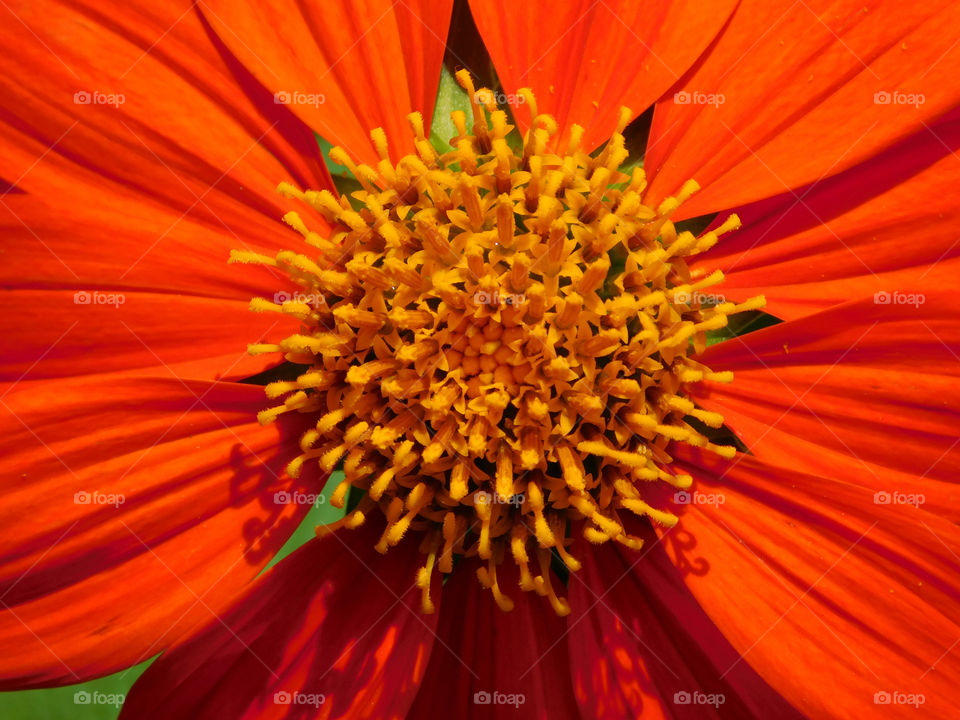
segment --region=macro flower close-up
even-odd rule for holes
[[[960,279],[960,4],[935,0],[568,0],[304,0],[298,3],[209,0],[8,0],[0,4],[6,63],[0,78],[1,472],[0,718],[513,718],[607,720],[642,718],[952,718],[960,716]]]

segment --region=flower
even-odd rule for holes
[[[311,231],[296,211],[283,217],[320,256],[282,250],[274,258],[236,250],[230,259],[284,270],[302,290],[292,298],[253,298],[251,310],[290,315],[298,320],[298,331],[280,342],[250,345],[250,353],[278,352],[302,369],[296,379],[268,383],[267,397],[286,399],[257,415],[263,424],[292,412],[318,417],[286,471],[295,478],[312,461],[327,475],[342,462],[344,474],[331,499],[341,509],[353,487],[365,494],[342,524],[355,529],[377,507],[388,519],[377,550],[397,545],[412,526],[423,532],[426,562],[418,574],[424,612],[432,613],[431,572],[452,573],[455,558],[476,556],[487,564],[477,574],[503,611],[514,607],[497,582],[497,568],[507,556],[519,567],[521,589],[548,596],[557,613],[569,614],[569,605],[555,594],[550,579],[551,552],[574,572],[581,564],[566,551],[568,530],[582,523],[584,535],[597,545],[612,540],[638,551],[643,541],[626,533],[618,508],[672,527],[678,518],[649,504],[643,486],[657,480],[685,490],[692,478],[670,473],[669,443],[684,443],[734,458],[735,448],[714,444],[684,417],[720,429],[722,416],[696,408],[686,397],[690,386],[704,380],[731,381],[687,356],[691,349],[705,350],[706,332],[726,327],[729,315],[763,307],[763,299],[703,306],[703,289],[721,281],[719,272],[691,285],[684,257],[704,252],[740,223],[735,215],[709,234],[678,233],[669,218],[698,187],[691,181],[655,210],[640,203],[647,180],[639,167],[629,175],[617,171],[627,155],[623,133],[632,113],[624,107],[614,136],[594,158],[579,147],[583,129],[575,125],[564,157],[550,151],[556,124],[549,115],[539,115],[532,92],[520,90],[536,120],[516,152],[507,145],[511,127],[488,89],[477,90],[465,69],[457,75],[471,101],[474,124],[470,133],[464,111],[453,112],[455,151],[441,156],[427,143],[420,113],[409,116],[418,151],[392,165],[384,130],[374,131],[380,169],[354,165],[341,147],[332,149],[364,187],[347,197],[281,185],[280,191],[306,203],[333,229],[327,236]],[[540,573],[529,571],[532,554]]]
[[[444,49],[469,48],[469,17],[449,2],[329,4],[318,10],[203,2],[192,6],[13,4],[20,32],[2,86],[6,285],[3,462],[7,483],[0,639],[4,688],[74,683],[163,653],[132,689],[125,717],[422,717],[441,713],[620,718],[646,714],[847,717],[922,705],[933,717],[955,713],[956,567],[956,364],[960,347],[950,294],[956,269],[957,94],[954,5],[729,3],[516,4],[473,2],[470,9],[525,143],[510,147],[507,115],[462,73],[475,124],[460,115],[450,151],[427,141]],[[260,576],[308,508],[275,497],[314,496],[341,460],[347,474],[333,493],[353,514]],[[761,306],[780,323],[705,347],[706,334]],[[338,196],[312,131],[342,147],[331,153],[361,184],[350,198]],[[635,138],[627,123],[654,105],[642,171],[618,172]],[[242,380],[276,374],[276,351],[308,367],[262,388]],[[354,482],[368,491],[355,508],[348,493]],[[685,231],[683,222],[706,217],[705,231]]]

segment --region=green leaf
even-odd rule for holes
[[[149,666],[149,661],[112,675],[80,684],[55,688],[0,693],[0,716],[6,720],[115,720],[118,716],[124,698],[135,681]]]
[[[345,511],[330,505],[330,499],[334,491],[343,479],[343,471],[334,471],[330,476],[326,484],[301,524],[264,570],[268,569],[314,537],[315,537],[315,526],[329,524],[335,522],[344,516]]]
[[[441,152],[446,152],[451,149],[449,140],[457,135],[457,131],[450,117],[451,112],[458,110],[464,111],[467,116],[468,120],[472,117],[470,99],[466,92],[461,88],[454,76],[447,68],[443,65],[431,126],[430,141]]]
[[[718,343],[778,324],[783,321],[763,311],[756,310],[739,313],[730,317],[728,326],[707,332],[707,347]],[[722,285],[717,289],[722,292]]]

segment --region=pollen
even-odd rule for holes
[[[703,235],[678,229],[670,217],[699,187],[692,180],[656,207],[644,204],[645,171],[620,171],[628,157],[623,132],[632,115],[623,107],[613,137],[596,153],[579,146],[584,129],[574,125],[565,148],[557,147],[557,122],[538,110],[532,91],[519,91],[531,113],[530,129],[521,139],[489,89],[476,89],[465,70],[456,77],[472,101],[472,118],[457,110],[451,116],[457,132],[446,153],[432,147],[418,112],[409,116],[416,152],[392,164],[384,130],[370,133],[381,159],[375,167],[356,163],[345,149],[333,148],[331,158],[347,166],[363,188],[346,196],[280,184],[279,193],[301,202],[283,220],[304,238],[305,248],[268,257],[237,250],[230,261],[264,264],[287,274],[298,290],[287,298],[254,298],[252,311],[284,313],[297,323],[296,331],[277,344],[250,345],[250,353],[280,353],[287,362],[303,366],[299,378],[268,383],[265,394],[276,403],[258,414],[264,424],[286,413],[309,414],[311,425],[287,469],[292,477],[314,462],[325,475],[342,468],[344,478],[332,494],[332,503],[353,508],[340,524],[357,528],[379,511],[387,522],[376,549],[386,552],[408,535],[418,537],[425,560],[416,577],[424,612],[434,611],[430,587],[465,558],[479,559],[478,579],[503,610],[511,610],[516,590],[539,593],[561,616],[570,610],[550,569],[558,563],[575,573],[582,565],[569,551],[575,532],[593,544],[618,543],[635,550],[643,543],[624,528],[627,514],[672,527],[679,518],[654,500],[656,484],[688,488],[692,478],[672,471],[671,444],[684,443],[731,457],[735,449],[710,442],[708,429],[722,426],[723,419],[688,400],[691,386],[704,380],[731,382],[730,372],[714,372],[694,358],[706,348],[707,332],[725,327],[731,314],[763,307],[762,296],[737,305],[707,291],[724,280],[720,271],[694,281],[686,261],[740,226],[735,215]],[[496,573],[504,562],[519,568],[519,588],[503,587]]]

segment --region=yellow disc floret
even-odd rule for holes
[[[282,251],[272,258],[236,250],[233,262],[263,262],[287,273],[300,290],[272,300],[254,298],[250,309],[284,313],[299,321],[299,330],[278,344],[250,345],[252,353],[280,352],[288,362],[307,365],[296,380],[267,384],[266,396],[283,401],[259,414],[262,423],[290,411],[316,416],[287,471],[296,477],[308,461],[329,473],[342,466],[344,477],[331,500],[342,508],[351,486],[363,495],[344,523],[355,528],[377,507],[388,521],[378,547],[385,552],[412,531],[420,534],[426,560],[417,577],[425,612],[434,609],[429,593],[432,572],[451,573],[456,557],[480,557],[479,579],[506,611],[513,603],[497,582],[497,566],[506,560],[519,566],[520,587],[545,596],[559,614],[570,610],[549,582],[552,559],[576,571],[581,564],[566,551],[573,531],[595,544],[613,540],[636,549],[642,542],[624,531],[623,510],[669,527],[678,517],[649,503],[652,482],[687,488],[691,478],[671,472],[670,443],[681,442],[732,456],[732,447],[714,445],[697,428],[722,426],[721,416],[698,408],[687,398],[689,386],[703,380],[730,381],[731,373],[715,373],[691,357],[705,348],[707,331],[724,327],[730,314],[764,306],[762,297],[737,305],[704,291],[724,279],[720,271],[693,283],[685,259],[713,247],[720,235],[740,226],[735,215],[705,235],[678,231],[670,216],[698,187],[693,181],[655,208],[643,204],[644,170],[618,171],[627,158],[623,131],[632,114],[624,107],[616,133],[600,151],[590,154],[578,145],[583,130],[575,125],[562,153],[554,148],[555,120],[537,112],[532,92],[520,91],[532,113],[531,130],[511,146],[508,115],[462,71],[457,78],[472,100],[472,126],[462,111],[451,114],[458,132],[443,155],[427,141],[421,115],[410,115],[417,153],[391,164],[383,130],[370,133],[382,159],[375,168],[358,164],[337,147],[330,155],[349,168],[363,188],[347,197],[280,184],[280,192],[305,203],[305,217],[291,211],[283,219],[306,240],[305,252]]]

